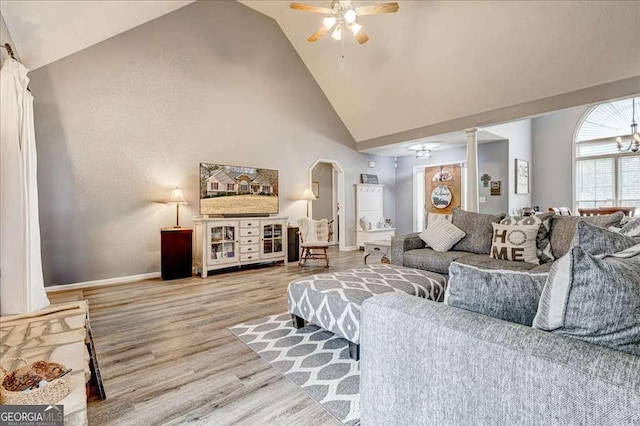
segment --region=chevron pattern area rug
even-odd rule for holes
[[[229,328],[231,332],[308,394],[345,425],[360,425],[359,388],[360,371],[358,362],[349,358],[348,341],[314,325],[309,325],[299,329],[292,328],[290,313],[258,319]]]

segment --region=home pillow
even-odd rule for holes
[[[495,259],[516,261],[532,263],[537,265],[540,263],[537,254],[536,237],[540,227],[536,225],[525,226],[496,224],[492,224],[493,230],[493,234],[491,252],[490,256]]]
[[[621,212],[617,212],[609,215],[592,216],[588,217],[576,216],[563,216],[555,215],[551,222],[550,240],[553,253],[553,256],[557,259],[563,256],[569,251],[573,237],[575,233],[577,222],[584,221],[593,225],[605,228],[612,226],[619,227],[620,222],[625,215]]]
[[[466,233],[465,237],[452,248],[457,251],[464,251],[479,254],[490,254],[492,237],[493,233],[492,223],[499,223],[505,216],[504,214],[498,215],[482,214],[465,211],[454,207],[453,212],[452,223]]]
[[[453,262],[449,268],[449,280],[445,294],[444,304],[464,309],[496,318],[524,325],[531,326],[537,310],[540,296],[548,273],[534,273],[523,271],[499,270],[488,270]]]
[[[571,247],[580,246],[586,253],[594,255],[615,253],[626,249],[638,244],[634,239],[609,230],[592,225],[583,221],[577,223],[577,228],[571,243]]]
[[[557,261],[553,266],[543,290],[533,327],[640,356],[640,244],[617,253],[597,256],[589,254],[580,246],[573,247],[568,254]]]
[[[426,230],[421,233],[420,236],[425,242],[429,246],[434,250],[440,252],[447,252],[460,240],[465,237],[465,233],[446,219],[438,219],[428,226]]]
[[[537,256],[541,263],[553,262],[554,258],[549,237],[549,233],[551,226],[551,220],[555,213],[542,213],[544,214],[525,216],[509,216],[499,222],[502,224],[509,225],[539,225],[539,230],[536,238],[537,252]]]

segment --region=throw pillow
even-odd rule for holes
[[[584,221],[593,225],[605,228],[612,226],[619,227],[620,222],[624,215],[621,211],[613,214],[597,216],[584,217],[580,216],[559,216],[557,215],[552,218],[551,224],[550,241],[554,257],[557,259],[563,256],[569,251],[574,234],[576,230],[576,226],[579,221]]]
[[[571,247],[580,246],[586,253],[594,255],[615,253],[626,249],[638,244],[634,239],[623,235],[617,232],[613,232],[606,229],[591,225],[583,221],[577,224],[577,228],[573,239],[571,243]]]
[[[457,251],[464,251],[479,254],[489,254],[491,249],[491,244],[493,232],[492,223],[497,223],[505,217],[505,214],[497,215],[483,214],[465,211],[454,207],[453,212],[452,223],[466,233],[465,237],[452,248]]]
[[[537,256],[541,263],[546,263],[555,260],[551,247],[549,236],[551,225],[551,221],[555,213],[543,213],[543,214],[527,216],[508,216],[499,223],[509,225],[539,225],[539,230],[536,238],[537,252]]]
[[[458,241],[465,237],[465,233],[457,227],[445,219],[438,219],[427,227],[427,228],[424,232],[420,234],[426,244],[436,251],[441,252],[449,251]]]
[[[640,356],[640,277],[640,244],[615,254],[596,256],[589,254],[580,246],[573,247],[568,254],[557,261],[553,266],[543,290],[533,327]]]
[[[497,270],[493,269],[488,270],[453,262],[449,268],[449,280],[445,294],[445,304],[508,321],[528,326],[532,324],[537,311],[541,293],[548,275],[547,273],[534,273],[523,271]]]
[[[497,259],[516,261],[522,261],[538,265],[540,262],[537,256],[536,238],[539,231],[539,225],[530,225],[526,226],[497,224],[493,223],[493,237],[490,257]]]
[[[624,224],[620,230],[620,233],[628,237],[633,237],[635,238],[640,237],[640,218],[635,218],[628,221]]]
[[[438,219],[444,218],[450,222],[452,221],[452,215],[450,214],[429,213],[428,213],[427,218],[427,226],[433,222],[434,221]]]

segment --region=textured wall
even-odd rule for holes
[[[565,206],[573,208],[573,144],[574,134],[579,123],[590,107],[582,107],[561,111],[532,119],[533,155],[533,187],[532,202],[543,210],[551,206]]]
[[[366,157],[354,151],[355,143],[275,21],[237,2],[197,2],[33,72],[31,87],[35,96],[43,259],[47,286],[159,271],[159,228],[173,225],[175,210],[165,203],[173,186],[181,185],[190,204],[181,209],[181,226],[192,226],[191,216],[198,214],[198,162],[214,162],[280,169],[280,211],[292,223],[305,215],[305,203],[298,200],[308,180],[309,167],[318,158],[336,159],[344,169],[347,200],[343,210],[347,245],[355,245],[354,201],[350,188],[366,169]],[[395,178],[390,171],[386,179]]]

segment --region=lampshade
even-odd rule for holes
[[[311,189],[305,189],[300,199],[310,201],[317,200],[317,199],[314,195]]]
[[[169,199],[168,204],[188,204],[188,203],[184,196],[181,188],[177,187],[173,189],[172,190],[170,200]]]

